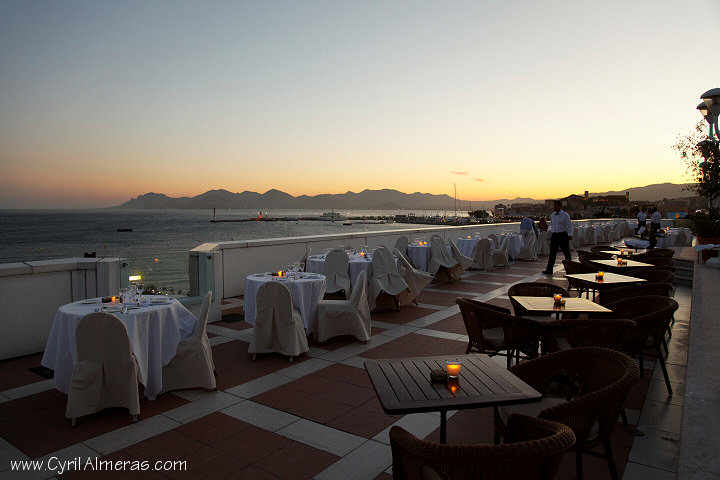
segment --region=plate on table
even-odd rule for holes
[[[100,299],[87,299],[80,302],[83,304],[95,304],[100,303]]]
[[[120,307],[116,307],[112,306],[114,307],[103,307],[103,312],[108,313],[118,313],[122,311],[122,308]]]
[[[150,302],[152,304],[167,304],[171,302],[171,299],[167,298],[169,299],[151,299]]]
[[[320,278],[321,276],[321,274],[313,273],[305,273],[304,277],[307,278]]]

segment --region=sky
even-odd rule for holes
[[[720,42],[720,3],[716,0],[655,0],[587,2],[528,0],[389,1],[385,0],[79,1],[0,0],[0,208],[96,208],[117,205],[150,191],[176,197],[197,195],[212,189],[263,192],[275,188],[296,196],[387,188],[409,193],[457,194],[459,199],[477,201],[519,197],[556,198],[585,191],[600,192],[664,182],[688,182],[685,165],[672,147],[679,136],[689,134],[701,117],[696,108],[704,91],[720,86],[720,64],[715,55]]]

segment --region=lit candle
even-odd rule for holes
[[[620,252],[620,254],[624,254],[624,249],[621,249]]]
[[[282,276],[283,272],[282,271],[278,271],[278,276]]]
[[[562,301],[562,295],[558,293],[556,294],[554,294],[553,299],[554,297],[554,301],[559,303],[560,302]]]
[[[599,279],[603,279],[604,277],[604,273],[603,271],[599,271],[597,274],[597,276]]]
[[[461,362],[457,361],[447,361],[446,364],[446,369],[449,377],[452,378],[457,378],[460,372],[461,368]]]

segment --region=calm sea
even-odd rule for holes
[[[5,263],[78,257],[94,252],[99,257],[121,257],[130,259],[131,275],[140,274],[144,285],[153,285],[167,292],[186,293],[189,289],[188,266],[189,250],[203,243],[212,242],[384,230],[403,228],[398,224],[366,224],[355,222],[350,227],[339,222],[301,221],[212,223],[213,211],[185,210],[149,210],[128,211],[100,210],[62,211],[0,210],[0,263]],[[324,212],[285,210],[266,212],[271,217],[317,216]],[[257,215],[257,211],[217,211],[217,219],[249,218]],[[341,213],[353,216],[370,215],[394,215],[395,211],[352,211]],[[133,229],[119,233],[118,229]]]

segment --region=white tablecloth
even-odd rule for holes
[[[367,287],[372,276],[372,254],[366,256],[359,254],[353,254],[349,256],[349,273],[351,284],[351,288],[355,289],[355,282],[361,271],[366,271],[366,285]],[[309,257],[306,262],[306,271],[313,273],[323,273],[326,255],[314,255]]]
[[[162,389],[162,367],[168,364],[175,355],[180,341],[193,332],[197,318],[176,300],[168,297],[160,296],[148,296],[147,300],[162,298],[170,300],[168,304],[147,306],[132,310],[127,313],[111,312],[122,320],[128,331],[131,347],[139,366],[138,379],[145,387],[144,395],[152,401]],[[67,395],[77,356],[75,333],[76,327],[82,317],[93,312],[99,307],[118,307],[123,304],[102,304],[99,299],[94,299],[97,303],[76,302],[62,306],[56,313],[41,364],[46,367],[54,370],[54,387]]]
[[[501,245],[505,238],[508,238],[508,246],[507,250],[510,257],[514,259],[518,256],[521,248],[524,244],[524,239],[522,235],[518,233],[504,233],[498,236],[498,240]]]
[[[290,290],[293,304],[301,313],[304,325],[307,333],[312,333],[314,320],[318,302],[324,297],[326,285],[326,276],[314,273],[301,274],[304,278],[285,278],[275,277],[268,274],[254,274],[247,277],[245,285],[244,302],[245,321],[254,326],[256,314],[256,297],[257,289],[264,283],[268,281],[280,281]]]
[[[466,238],[457,238],[456,243],[458,249],[462,254],[473,259],[472,254],[477,244],[481,238],[479,237],[474,237],[470,238],[464,237]],[[492,241],[491,243],[491,249],[492,247]]]

